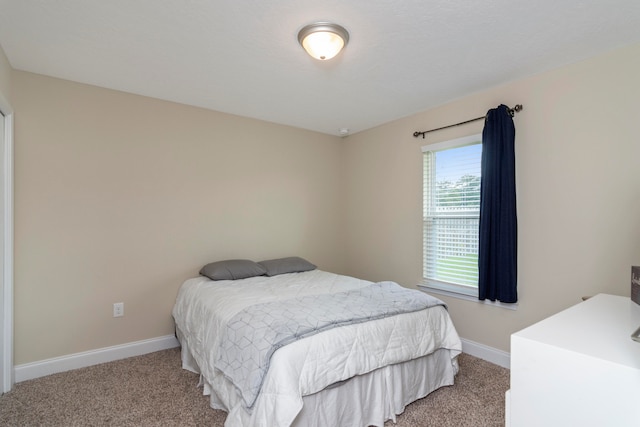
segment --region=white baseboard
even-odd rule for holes
[[[83,352],[15,366],[14,368],[15,382],[20,382],[52,374],[117,360],[172,348],[179,346],[179,342],[174,335],[169,335],[110,347]]]
[[[157,351],[178,347],[179,343],[174,334],[166,336],[98,349],[20,365],[14,366],[15,381],[20,382],[66,371],[141,355]],[[466,339],[461,339],[463,352],[506,368],[510,368],[510,354],[494,348]]]
[[[463,352],[490,362],[508,369],[510,369],[510,353],[472,341],[467,339],[461,338]]]

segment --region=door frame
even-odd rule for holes
[[[14,248],[13,229],[13,151],[14,144],[13,137],[13,129],[14,112],[9,103],[0,92],[0,111],[4,117],[4,130],[3,147],[0,147],[3,153],[3,183],[0,196],[3,200],[4,220],[2,224],[4,238],[2,242],[2,259],[4,270],[1,278],[0,289],[3,296],[0,311],[0,338],[2,342],[0,357],[0,394],[6,393],[12,389],[14,382],[13,349],[13,252]]]

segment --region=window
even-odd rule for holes
[[[482,135],[475,135],[470,137],[463,138],[423,147],[424,182],[423,187],[423,270],[424,285],[433,289],[478,297],[478,238],[480,203]]]

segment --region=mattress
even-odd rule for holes
[[[310,425],[319,418],[320,408],[332,408],[322,402],[332,396],[350,389],[386,396],[382,409],[367,409],[359,420],[367,425],[380,425],[380,418],[392,419],[410,402],[443,385],[451,384],[457,369],[456,357],[461,352],[461,343],[445,307],[441,306],[332,329],[298,340],[275,351],[257,399],[251,409],[245,406],[236,388],[215,366],[225,325],[236,313],[252,305],[271,301],[286,300],[302,296],[342,292],[372,285],[368,281],[318,270],[269,277],[263,276],[231,281],[212,281],[204,277],[188,279],[180,289],[173,312],[179,339],[182,345],[183,367],[199,374],[205,394],[210,395],[211,406],[229,412],[224,426],[295,426]],[[418,383],[407,387],[406,393],[388,393],[394,387],[402,388],[422,369],[429,374]],[[343,403],[358,405],[374,400],[369,396],[365,399],[338,399]],[[402,396],[407,402],[392,402],[395,396]],[[341,425],[342,421],[333,420],[332,425]],[[352,419],[342,425],[354,426]],[[369,381],[373,389],[363,386]],[[337,412],[328,410],[327,417]]]

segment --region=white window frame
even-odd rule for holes
[[[423,278],[422,283],[419,285],[435,293],[443,293],[452,296],[459,296],[477,300],[478,296],[478,287],[461,285]],[[428,145],[422,147],[422,153],[434,152],[457,148],[470,145],[478,144],[482,143],[482,134],[475,134],[470,136],[444,141],[439,143]],[[423,267],[425,262],[424,257],[424,246],[423,249]],[[425,180],[423,176],[423,186]],[[423,192],[424,195],[424,187]],[[424,213],[424,205],[423,210]]]

